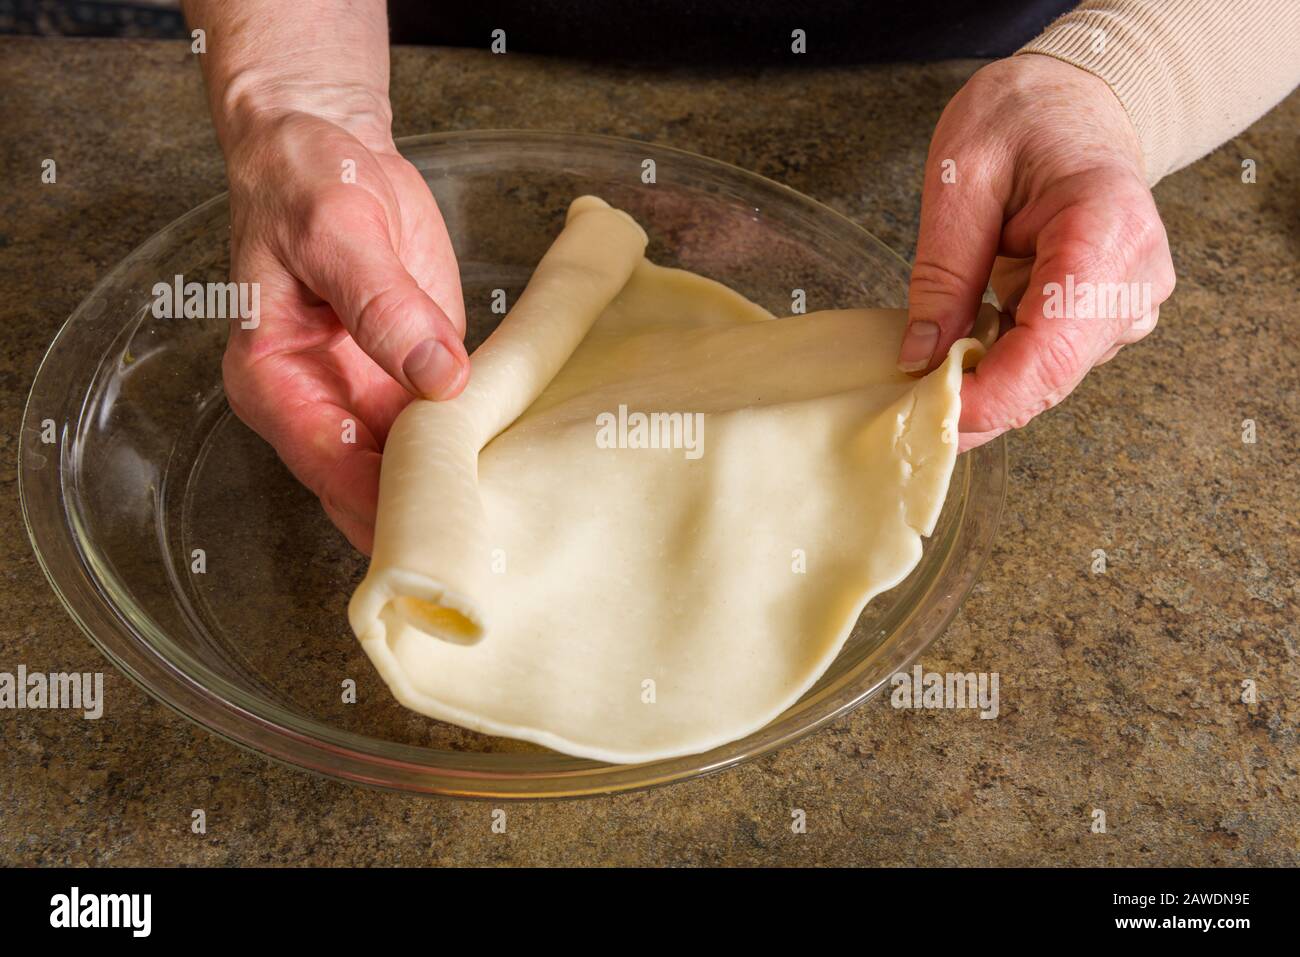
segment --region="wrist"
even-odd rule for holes
[[[1056,85],[1070,90],[1067,100],[1076,104],[1081,121],[1104,131],[1107,137],[1104,144],[1112,151],[1118,151],[1128,157],[1139,172],[1144,171],[1145,159],[1137,126],[1116,92],[1105,78],[1082,66],[1049,53],[1022,50],[1004,62],[1017,64],[1033,73],[1037,83]]]
[[[250,72],[233,77],[214,91],[212,107],[218,138],[228,158],[246,141],[267,135],[287,119],[296,115],[307,115],[335,124],[355,137],[368,149],[376,153],[394,150],[391,130],[392,112],[387,93],[365,83],[323,83],[317,80],[278,76],[269,80]]]
[[[1022,187],[1030,188],[1046,179],[1103,166],[1123,168],[1145,181],[1145,159],[1136,126],[1105,80],[1071,63],[1044,54],[1022,53],[981,67],[960,94],[965,129],[979,128],[1002,143],[1001,149],[1010,157],[1016,157]]]

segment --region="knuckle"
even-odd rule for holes
[[[1083,363],[1082,349],[1073,336],[1063,330],[1058,330],[1047,336],[1041,346],[1038,355],[1039,374],[1043,393],[1051,393],[1069,386],[1077,378]]]
[[[355,336],[364,343],[374,343],[381,341],[391,327],[398,303],[398,299],[390,288],[385,288],[365,299],[356,317]]]
[[[222,376],[223,388],[227,401],[235,415],[243,422],[256,430],[252,415],[252,409],[255,403],[252,386],[249,379],[249,361],[243,351],[234,346],[233,340],[222,357]]]
[[[242,360],[235,356],[233,343],[227,347],[222,359],[222,374],[223,386],[228,399],[238,414],[237,401],[237,394],[242,391]]]
[[[1097,278],[1129,276],[1134,267],[1160,254],[1172,272],[1167,250],[1167,234],[1145,187],[1141,187],[1142,195],[1135,195],[1137,188],[1121,184],[1105,197],[1105,205],[1094,202],[1077,206],[1063,212],[1051,228],[1051,245],[1062,267],[1071,272]]]
[[[1167,237],[1163,224],[1154,209],[1128,210],[1123,215],[1119,238],[1134,259],[1149,256],[1163,246],[1167,245]]]
[[[1060,392],[1053,392],[1033,397],[1016,405],[1009,413],[1005,421],[1004,429],[1019,429],[1023,428],[1039,415],[1056,405],[1062,396]]]
[[[366,299],[356,318],[354,336],[366,351],[373,355],[384,352],[388,346],[416,321],[416,317],[420,315],[420,305],[414,296],[404,290],[388,287]]]
[[[1048,407],[1046,403],[1040,402],[1031,408],[1022,408],[1011,416],[1008,425],[1008,429],[1019,429],[1023,428],[1039,414]]]
[[[317,496],[323,507],[331,517],[343,514],[348,514],[337,482],[332,481],[332,475],[323,479],[312,483],[318,487],[310,488]]]
[[[1052,233],[1044,244],[1045,248],[1035,265],[1044,274],[1051,277],[1074,276],[1076,280],[1097,280],[1126,273],[1127,251],[1118,243],[1110,241],[1108,228],[1098,218],[1085,211],[1072,211],[1053,224]]]
[[[1172,294],[1176,286],[1177,278],[1170,256],[1166,250],[1154,281],[1155,297],[1157,303],[1167,300]]]
[[[1123,345],[1136,343],[1151,333],[1159,322],[1159,306],[1157,305],[1147,314],[1136,319],[1117,339],[1117,345]]]
[[[913,266],[910,281],[913,292],[919,292],[929,295],[941,295],[957,298],[964,294],[967,284],[965,278],[955,271],[933,259],[917,259]]]

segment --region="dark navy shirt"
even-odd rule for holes
[[[1078,0],[699,0],[528,0],[432,2],[425,0],[389,0],[390,25],[393,43],[422,43],[489,48],[494,30],[505,30],[506,50],[602,59],[767,66],[786,61],[790,65],[1007,56],[1037,35],[1051,20],[1075,6]],[[792,52],[792,32],[805,31],[806,54]]]

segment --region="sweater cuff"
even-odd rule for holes
[[[1284,98],[1300,79],[1300,0],[1085,0],[1084,5],[1056,20],[1042,35],[1017,52],[1049,55],[1095,75],[1108,84],[1134,124],[1144,153],[1149,184],[1192,162],[1239,133]]]
[[[1078,10],[1056,21],[1042,34],[1017,52],[1047,55],[1089,72],[1107,83],[1125,110],[1136,130],[1145,159],[1149,184],[1157,181],[1172,168],[1177,150],[1176,136],[1168,119],[1174,114],[1176,103],[1173,76],[1157,59],[1141,53],[1140,34],[1159,28],[1150,14],[1137,13],[1138,25],[1134,25],[1135,13],[1131,8],[1123,15],[1107,10]]]

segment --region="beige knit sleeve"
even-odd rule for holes
[[[1046,54],[1079,67],[1106,81],[1131,117],[1141,140],[1150,184],[1201,157],[1251,124],[1285,97],[1300,81],[1300,0],[1088,0],[1056,21],[1018,53]]]

